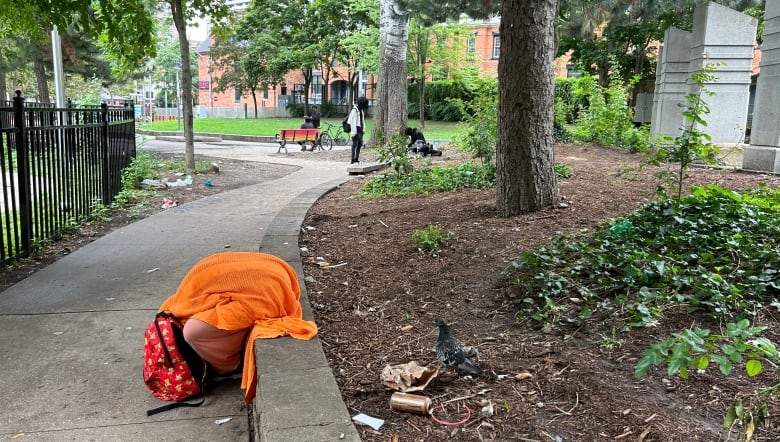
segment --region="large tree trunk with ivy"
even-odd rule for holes
[[[557,202],[557,185],[553,157],[554,78],[553,63],[556,47],[555,34],[558,0],[503,0],[500,29],[499,92],[499,109],[496,156],[497,176],[497,210],[500,216],[507,217],[552,206]]]
[[[189,171],[195,171],[194,137],[193,132],[193,106],[192,75],[190,61],[190,48],[186,33],[186,20],[182,8],[186,2],[179,0],[169,0],[174,25],[178,33],[181,61],[181,68],[182,72],[181,83],[181,90],[177,92],[179,99],[181,100],[184,126],[185,150],[185,160],[186,166]]]
[[[402,128],[406,127],[407,117],[407,52],[409,21],[409,13],[401,8],[396,0],[380,0],[380,41],[378,83],[376,89],[374,115],[374,131],[372,137],[372,143],[388,139]]]

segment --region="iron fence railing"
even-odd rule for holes
[[[129,165],[136,152],[134,110],[132,104],[122,107],[77,107],[57,108],[51,105],[31,104],[25,102],[18,90],[13,102],[0,102],[0,137],[2,144],[0,151],[0,183],[3,187],[3,195],[0,204],[0,262],[4,263],[30,255],[36,247],[61,235],[81,222],[94,216],[96,210],[109,206],[120,191],[122,170]]]

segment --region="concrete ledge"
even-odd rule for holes
[[[770,146],[747,145],[744,150],[742,166],[743,170],[776,174],[780,174],[780,147]]]
[[[165,135],[159,135],[154,138],[162,141],[185,142],[185,137],[181,135],[171,134]],[[223,138],[198,135],[193,136],[193,142],[221,142]]]
[[[194,141],[207,142],[232,141],[267,143],[277,143],[276,136],[257,136],[249,135],[227,134],[194,133]],[[135,132],[142,135],[153,136],[160,140],[169,141],[184,141],[184,136],[176,132],[159,131],[139,129]]]
[[[347,168],[347,172],[351,175],[357,175],[375,171],[380,170],[387,167],[388,163],[374,162],[369,163],[364,163],[352,164]]]
[[[359,435],[352,422],[324,353],[319,339],[315,336],[311,341],[303,341],[288,337],[256,340],[254,348],[258,374],[257,391],[252,405],[255,418],[255,441],[262,442],[316,441],[361,441]],[[325,183],[300,194],[275,217],[263,238],[260,250],[280,257],[288,262],[298,274],[301,288],[301,301],[304,320],[313,320],[313,315],[305,285],[298,241],[301,225],[311,205],[323,195],[349,179],[347,175],[343,178]]]

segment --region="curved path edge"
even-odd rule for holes
[[[288,337],[256,340],[254,349],[258,372],[257,393],[252,405],[254,414],[254,440],[262,442],[315,441],[357,441],[361,440],[344,403],[339,389],[324,353],[319,339],[316,335],[311,341],[303,341]],[[346,176],[316,186],[300,194],[276,215],[262,239],[260,250],[280,257],[288,262],[298,273],[304,319],[314,320],[306,288],[298,239],[302,224],[309,209],[319,198],[348,181],[350,177]]]

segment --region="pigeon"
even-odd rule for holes
[[[484,371],[480,368],[470,359],[469,354],[460,342],[450,334],[449,326],[443,318],[438,318],[434,321],[439,328],[439,337],[435,348],[438,359],[445,368],[451,369],[455,368],[476,376],[481,376]]]

